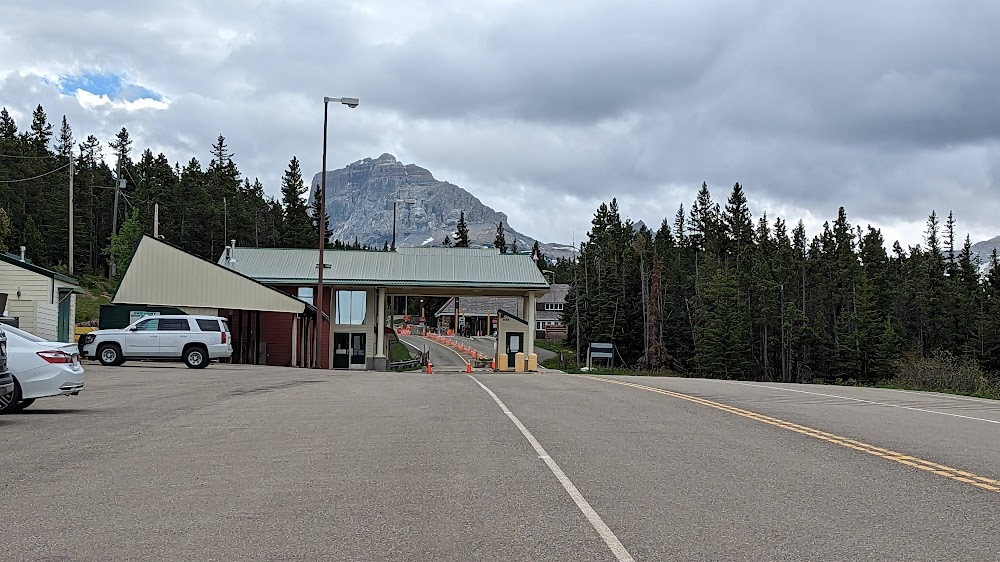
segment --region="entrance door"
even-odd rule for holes
[[[58,309],[58,315],[57,324],[58,334],[57,341],[64,342],[73,342],[70,326],[71,326],[70,313],[71,298],[72,292],[64,291],[61,288],[58,293],[59,298]]]
[[[351,335],[351,352],[350,369],[366,369],[366,333],[355,333]]]
[[[522,343],[524,334],[521,332],[506,332],[506,350],[508,357],[508,364],[512,369],[515,364],[516,354],[522,351]]]
[[[333,368],[338,369],[348,369],[350,366],[350,335],[345,333],[334,333],[334,348],[335,346]]]

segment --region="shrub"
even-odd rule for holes
[[[995,378],[984,372],[975,360],[965,357],[956,356],[948,352],[936,352],[930,357],[923,357],[917,354],[906,354],[898,361],[896,378],[891,381],[895,386],[906,389],[944,392],[953,392],[972,395],[993,395],[997,391]]]

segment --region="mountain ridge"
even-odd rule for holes
[[[416,204],[397,203],[396,246],[440,246],[447,235],[453,239],[460,213],[464,211],[469,230],[470,246],[494,246],[497,223],[503,222],[508,248],[516,238],[519,251],[529,250],[537,239],[526,235],[511,227],[506,213],[494,210],[468,191],[452,183],[436,179],[430,171],[415,164],[404,164],[387,152],[376,158],[364,158],[339,169],[327,171],[326,209],[330,217],[332,238],[378,246],[392,242],[393,199],[414,199]],[[551,257],[563,257],[575,253],[569,245],[538,241],[543,253]],[[313,175],[309,196],[309,204],[320,188],[322,173]]]

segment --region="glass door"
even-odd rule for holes
[[[366,333],[353,333],[351,336],[351,344],[350,369],[366,369]]]

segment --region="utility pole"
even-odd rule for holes
[[[117,173],[114,197],[112,238],[117,234],[119,201],[120,190],[125,186],[121,174],[122,172],[121,163],[123,152],[120,152],[118,156],[117,169]],[[116,257],[114,254],[114,246],[112,243],[111,250],[110,276],[113,280],[116,276]]]
[[[68,237],[69,249],[68,262],[69,272],[72,276],[74,272],[74,182],[74,169],[72,149],[70,147],[69,158],[69,191],[68,206],[69,210],[68,215]]]
[[[159,207],[158,203],[154,203],[154,215],[153,230],[153,234],[154,238],[159,239]]]

